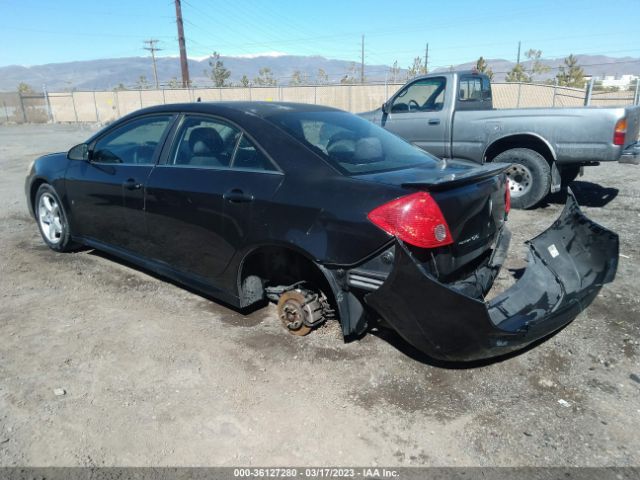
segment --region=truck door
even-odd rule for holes
[[[388,103],[387,113],[383,115],[382,122],[383,127],[432,154],[441,158],[449,156],[449,140],[448,136],[449,120],[448,111],[445,107],[446,81],[445,77],[430,77],[417,80],[409,84],[399,91]]]

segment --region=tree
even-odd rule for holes
[[[147,81],[146,76],[141,75],[136,83],[136,88],[139,89],[146,89],[150,88],[151,84]]]
[[[542,74],[548,72],[550,69],[550,67],[541,61],[542,51],[534,49],[529,49],[525,54],[531,63],[529,70],[529,81],[533,81],[534,75]]]
[[[259,76],[254,78],[253,83],[259,86],[273,86],[277,85],[277,81],[273,76],[271,69],[267,67],[259,69]]]
[[[299,70],[295,70],[293,74],[289,83],[292,86],[302,85],[306,85],[309,84],[309,78],[306,72],[302,72]]]
[[[327,84],[329,83],[329,79],[327,74],[324,69],[320,68],[319,68],[317,73],[316,76],[316,83],[322,85]]]
[[[249,78],[245,75],[244,74],[240,80],[240,84],[241,86],[246,88],[250,86],[250,82]]]
[[[123,83],[119,83],[114,89],[114,91],[123,91],[127,90],[127,88]]]
[[[428,69],[423,65],[422,61],[422,57],[419,56],[414,58],[413,63],[408,70],[408,79],[413,78],[419,75],[426,74]]]
[[[30,94],[34,93],[34,92],[33,88],[29,85],[23,82],[20,82],[17,87],[17,89],[18,93],[23,94]]]
[[[522,82],[527,83],[531,81],[531,79],[527,73],[522,65],[518,63],[513,67],[511,71],[507,73],[506,78],[506,82]]]
[[[401,69],[399,68],[397,60],[395,60],[391,68],[390,69],[390,74],[392,83],[396,83],[398,80],[400,73]]]
[[[348,71],[341,79],[340,82],[342,84],[353,84],[357,82],[357,66],[355,62],[352,62]]]
[[[493,71],[492,70],[488,65],[485,59],[481,56],[480,56],[476,63],[476,70],[480,73],[486,74],[489,78],[491,80],[493,79],[494,75]]]
[[[205,74],[211,78],[213,82],[215,87],[222,87],[227,86],[227,79],[230,77],[231,73],[224,65],[223,61],[220,59],[220,55],[218,52],[214,51],[210,57],[208,63],[211,68],[210,72],[205,70]]]
[[[564,66],[560,67],[556,77],[559,86],[564,86],[582,88],[584,87],[586,82],[583,69],[579,66],[577,58],[572,54],[564,59]]]
[[[176,89],[181,87],[181,82],[176,78],[178,77],[172,77],[167,84],[168,88],[172,89]]]

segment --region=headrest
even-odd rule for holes
[[[224,143],[221,136],[214,128],[208,127],[200,127],[192,130],[189,139],[189,144],[192,154],[196,155],[200,155],[214,153],[218,153],[224,148]]]

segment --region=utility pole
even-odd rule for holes
[[[520,60],[521,46],[521,41],[519,41],[518,44],[517,62],[518,66],[520,64]]]
[[[175,0],[176,17],[176,21],[178,30],[178,37],[180,54],[180,58],[182,78],[183,87],[187,89],[190,85],[189,73],[188,66],[186,50],[183,23],[181,7],[181,0]]]
[[[151,39],[143,41],[145,42],[143,43],[148,44],[148,47],[144,47],[142,48],[151,52],[153,65],[153,69],[155,84],[156,89],[159,89],[159,85],[157,71],[155,52],[162,50],[155,46],[158,41],[159,40]]]
[[[364,41],[365,37],[366,36],[362,35],[361,50],[361,78],[360,80],[362,85],[364,82]]]
[[[425,64],[424,68],[425,70],[425,74],[429,73],[428,72],[428,65],[429,49],[429,45],[430,44],[426,43],[425,54]]]

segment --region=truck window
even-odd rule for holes
[[[463,75],[460,77],[458,90],[456,98],[456,110],[483,110],[492,108],[491,87],[489,78],[484,75],[472,74],[468,75]]]
[[[463,77],[460,81],[460,86],[458,99],[461,101],[482,101],[482,79],[479,77]]]
[[[405,113],[431,111],[437,111],[442,110],[444,103],[444,97],[446,85],[446,79],[442,77],[434,77],[416,81],[407,86],[394,98],[391,110],[392,113]]]

